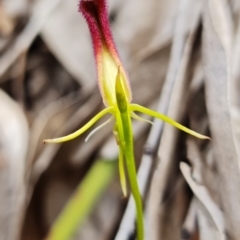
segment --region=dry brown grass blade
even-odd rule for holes
[[[25,208],[26,193],[25,172],[26,157],[28,148],[28,124],[24,115],[21,109],[7,94],[0,90],[0,133],[1,131],[0,140],[0,204],[0,239],[9,240],[18,240],[22,225],[23,216]]]
[[[239,189],[240,183],[240,174],[238,162],[238,158],[234,144],[229,106],[228,98],[228,81],[230,81],[228,73],[228,53],[226,48],[223,44],[222,35],[215,28],[214,22],[210,10],[209,2],[206,2],[204,9],[203,22],[204,29],[203,34],[203,59],[204,73],[206,88],[206,101],[212,138],[213,149],[219,173],[218,175],[219,185],[221,189],[220,193],[224,210],[224,216],[226,224],[227,233],[231,239],[237,240],[240,235],[240,216],[236,210],[240,208],[240,193]]]
[[[231,54],[232,52],[231,61],[231,80],[229,83],[230,111],[231,109],[232,122],[234,131],[233,132],[236,148],[238,154],[239,166],[240,164],[240,160],[239,158],[240,154],[240,150],[238,146],[240,145],[240,129],[239,125],[240,119],[240,101],[239,97],[240,93],[240,73],[239,69],[240,63],[240,16],[236,17],[236,32],[233,41]]]
[[[220,236],[219,232],[215,229],[215,227],[210,218],[203,207],[199,206],[198,205],[197,215],[197,219],[199,227],[199,236],[200,240],[207,240],[205,239],[217,240],[224,239],[224,238]]]
[[[191,237],[194,235],[197,230],[196,222],[197,216],[197,208],[198,208],[196,199],[194,198],[192,198],[191,203],[188,209],[188,211],[184,220],[182,227],[182,236],[189,236],[188,238],[192,239]]]
[[[182,162],[180,164],[180,168],[185,179],[191,188],[197,198],[201,203],[204,207],[205,213],[204,211],[204,215],[206,212],[208,215],[206,220],[211,221],[212,225],[213,225],[214,229],[218,231],[218,238],[222,239],[226,239],[224,237],[224,225],[223,214],[219,208],[214,202],[208,192],[205,186],[197,184],[192,178],[191,173],[191,169],[186,163]]]

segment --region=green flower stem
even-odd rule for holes
[[[46,239],[47,240],[70,240],[77,228],[79,228],[86,218],[92,211],[94,208],[95,203],[96,203],[107,186],[110,182],[115,172],[117,165],[117,161],[100,161],[98,160],[93,166],[87,175],[81,183],[74,194],[69,201],[63,211],[62,211],[52,227]]]
[[[123,151],[126,162],[126,166],[131,190],[133,197],[135,201],[137,217],[137,240],[144,240],[144,229],[143,218],[142,201],[141,196],[138,185],[135,165],[134,154],[133,139],[133,135],[131,117],[131,111],[129,108],[129,103],[126,97],[123,86],[122,81],[121,75],[118,73],[116,80],[116,84],[115,88],[116,92],[117,107],[115,110],[116,123],[120,141],[119,144]]]
[[[137,239],[139,240],[143,240],[144,238],[144,228],[143,219],[142,200],[137,181],[137,177],[134,158],[133,140],[132,129],[131,118],[128,111],[121,113],[121,115],[122,123],[125,142],[124,143],[124,154],[125,156],[128,175],[130,185],[133,197],[134,197],[135,202],[136,206],[137,218]]]

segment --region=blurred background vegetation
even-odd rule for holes
[[[211,141],[198,140],[156,120],[153,125],[133,121],[134,130],[136,163],[139,170],[139,182],[144,201],[146,240],[217,240],[221,239],[240,240],[240,180],[239,163],[240,129],[240,1],[236,0],[109,0],[109,19],[119,53],[128,72],[133,94],[133,102],[157,109],[196,131],[211,137]],[[42,145],[43,139],[57,137],[70,133],[82,126],[103,107],[98,89],[90,36],[84,19],[78,12],[78,0],[0,0],[0,240],[62,240],[67,239],[78,240],[134,240],[134,204],[130,198],[123,199],[120,187],[116,160],[118,154],[110,125],[102,129],[85,144],[84,140],[88,133],[70,142],[54,145]]]

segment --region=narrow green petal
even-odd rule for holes
[[[131,104],[130,106],[130,110],[133,111],[137,111],[146,114],[164,121],[185,132],[191,135],[201,139],[210,139],[210,138],[204,135],[198,133],[182,125],[170,118],[165,115],[162,114],[154,111],[150,109],[144,107],[136,104]]]
[[[87,130],[95,123],[101,118],[108,113],[110,113],[113,109],[113,107],[109,107],[107,108],[106,108],[93,117],[92,119],[81,128],[75,132],[66,136],[58,138],[52,139],[48,139],[43,141],[43,143],[59,143],[68,141],[73,139],[79,136]]]
[[[131,112],[131,116],[133,119],[148,123],[153,125],[154,123],[151,121],[147,119],[143,118],[139,116],[133,112]]]
[[[108,120],[101,124],[90,132],[86,138],[85,141],[86,142],[97,132],[108,124],[112,121],[113,117],[110,117]]]
[[[120,182],[123,193],[123,196],[126,197],[127,195],[126,179],[124,167],[124,156],[122,148],[119,145],[119,170]]]

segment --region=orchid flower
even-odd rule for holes
[[[143,217],[142,202],[137,181],[136,168],[134,158],[133,136],[132,129],[131,118],[142,120],[135,112],[146,114],[164,121],[185,132],[201,139],[209,139],[208,137],[200,134],[187,128],[168,117],[160,113],[136,104],[131,103],[132,97],[127,75],[118,55],[113,39],[109,25],[106,3],[105,0],[81,0],[79,6],[79,10],[83,15],[88,25],[91,35],[93,45],[94,53],[98,76],[98,83],[104,104],[106,108],[93,117],[87,124],[75,132],[67,136],[58,138],[45,140],[46,143],[58,143],[71,140],[81,135],[96,123],[101,118],[107,114],[113,115],[111,118],[91,132],[89,136],[90,136],[109,122],[114,121],[113,133],[116,139],[116,142],[119,148],[119,169],[120,181],[124,197],[127,193],[125,171],[126,167],[131,191],[135,201],[137,216],[137,236],[138,240],[143,240],[144,236]]]

